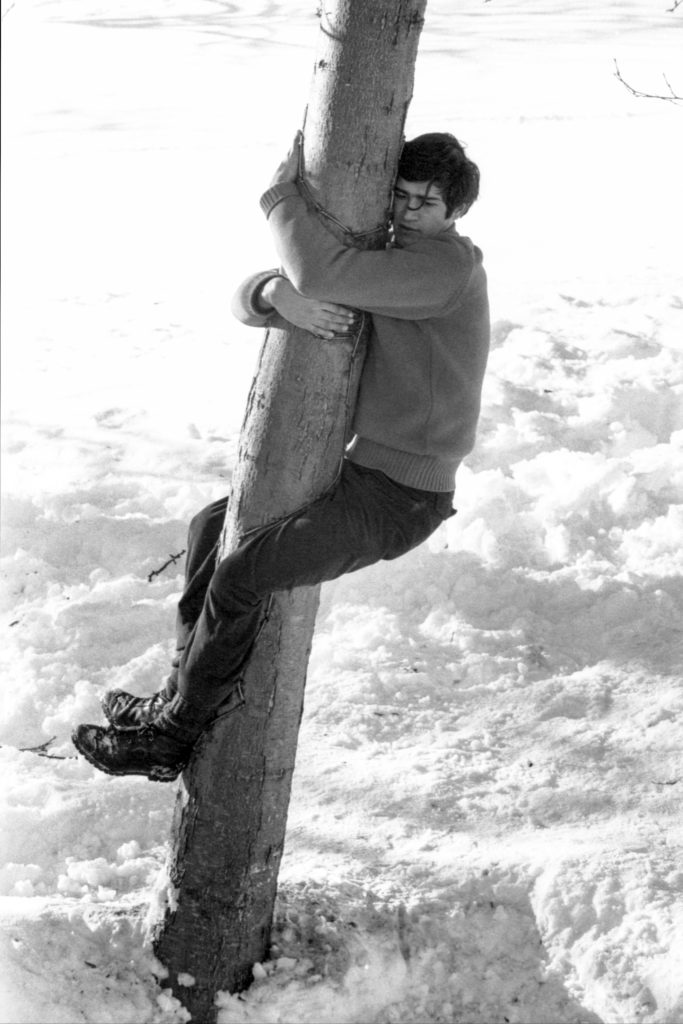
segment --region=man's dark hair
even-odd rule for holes
[[[427,133],[405,143],[399,161],[398,176],[409,182],[429,182],[439,188],[446,207],[447,217],[455,212],[458,217],[463,216],[478,197],[480,176],[478,166],[467,157],[461,143],[451,133]]]

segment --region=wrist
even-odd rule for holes
[[[274,312],[276,308],[275,303],[279,283],[283,279],[276,275],[269,278],[261,284],[254,294],[253,299],[254,306],[258,311],[264,315]]]

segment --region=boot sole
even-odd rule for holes
[[[115,770],[101,763],[88,748],[82,745],[74,732],[72,736],[72,742],[81,755],[94,767],[105,774],[118,777],[127,776],[142,776],[153,782],[173,782],[187,766],[187,762],[170,767],[158,765],[146,769],[134,770]]]

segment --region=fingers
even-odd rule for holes
[[[271,182],[271,185],[287,182],[295,182],[298,176],[299,164],[299,150],[302,138],[302,134],[299,130],[295,136],[292,144],[286,156],[279,165]]]
[[[320,327],[325,329],[332,330],[338,333],[341,332],[348,332],[353,330],[357,322],[353,320],[341,319],[328,317],[318,321]]]
[[[336,338],[343,338],[351,336],[352,332],[344,330],[345,331],[340,330],[334,331],[323,329],[316,329],[311,332],[316,337],[325,340],[332,340]]]
[[[328,302],[324,302],[321,307],[325,311],[332,314],[351,319],[354,319],[358,315],[354,309],[333,303]]]
[[[326,332],[332,335],[343,335],[352,334],[357,326],[353,323],[346,322],[342,323],[334,323],[329,321],[318,325],[318,329]]]
[[[311,329],[312,333],[321,338],[330,339],[351,335],[360,325],[360,318],[350,320],[345,317],[335,320],[328,318],[313,325]]]
[[[331,328],[353,329],[351,328],[360,321],[361,314],[354,311],[346,307],[331,304],[327,304],[320,310],[320,323]]]

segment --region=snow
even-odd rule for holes
[[[240,996],[219,995],[220,1022],[633,1022],[673,1024],[683,1018],[683,917],[680,816],[683,425],[680,105],[634,98],[615,78],[613,60],[634,87],[658,93],[665,72],[678,92],[680,14],[643,0],[561,4],[430,0],[407,131],[455,130],[483,169],[483,196],[461,227],[484,248],[493,301],[494,337],[477,448],[459,473],[456,515],[416,552],[324,586],[312,654],[270,960],[254,966],[254,985]],[[9,1022],[181,1022],[183,990],[171,993],[144,937],[165,854],[175,787],[101,776],[75,755],[68,736],[76,722],[100,720],[99,697],[112,685],[152,693],[167,672],[186,523],[203,504],[227,491],[260,335],[230,320],[228,298],[240,277],[275,260],[256,201],[303,115],[316,41],[315,4],[168,0],[14,0],[3,7],[3,519],[0,903],[2,954],[0,1019]]]

